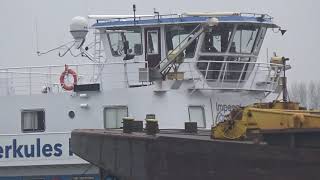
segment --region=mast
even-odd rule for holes
[[[287,84],[286,69],[286,61],[290,60],[289,59],[289,58],[282,57],[283,69],[284,67],[283,72],[284,72],[283,83],[283,100],[284,102],[288,102],[288,97]]]

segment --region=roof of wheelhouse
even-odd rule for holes
[[[121,27],[136,26],[149,26],[163,24],[182,24],[203,23],[207,22],[210,18],[214,17],[218,19],[219,23],[247,23],[260,24],[264,24],[271,27],[278,27],[272,21],[272,17],[266,14],[242,13],[185,13],[183,14],[156,15],[137,15],[135,22],[133,15],[91,15],[87,16],[91,19],[95,19],[97,21],[91,26],[94,28],[108,28]]]

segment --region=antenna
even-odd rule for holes
[[[282,61],[284,70],[283,85],[283,100],[284,102],[288,102],[288,97],[287,84],[286,69],[286,61],[289,61],[289,58],[282,57]]]
[[[155,7],[154,9],[154,14],[157,15],[158,19],[158,23],[160,20],[160,15],[158,10],[157,12]]]
[[[134,18],[134,25],[136,25],[136,6],[137,5],[133,4],[133,8]]]
[[[38,22],[37,24],[38,21],[36,16],[35,21],[35,28],[36,38],[35,36],[36,40],[36,52],[39,56],[40,52],[39,49],[39,45],[38,30]]]

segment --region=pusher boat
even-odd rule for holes
[[[2,121],[0,140],[0,179],[98,179],[98,169],[81,159],[70,151],[69,145],[71,130],[80,128],[101,129],[122,128],[122,118],[130,116],[136,119],[144,119],[146,114],[154,114],[159,121],[159,129],[182,129],[186,121],[197,122],[198,129],[208,129],[224,120],[224,116],[235,107],[247,105],[257,101],[264,101],[269,94],[278,93],[281,88],[281,75],[286,67],[278,63],[266,63],[258,61],[259,52],[267,30],[271,28],[283,31],[279,26],[273,23],[273,18],[267,14],[244,13],[190,13],[162,15],[156,12],[151,15],[104,15],[90,15],[86,18],[82,17],[74,17],[69,28],[74,40],[55,49],[61,57],[69,53],[76,58],[87,58],[89,63],[4,68],[0,68],[0,106],[3,110],[0,114]],[[48,52],[37,52],[40,56]],[[86,37],[90,30],[92,36]]]

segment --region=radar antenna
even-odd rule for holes
[[[62,57],[69,53],[74,57],[77,57],[81,55],[87,57],[91,60],[94,61],[94,59],[92,55],[87,52],[88,48],[89,47],[83,48],[84,41],[85,42],[88,31],[88,23],[87,19],[83,17],[78,16],[73,18],[71,23],[70,26],[70,32],[73,37],[74,40],[71,41],[57,47],[49,50],[45,52],[40,52],[38,49],[38,41],[37,44],[37,52],[38,56],[40,56],[49,53],[53,51],[59,50],[59,57]],[[71,51],[73,47],[74,48],[81,50],[79,54],[75,54]],[[37,32],[37,28],[36,26],[36,30]]]

